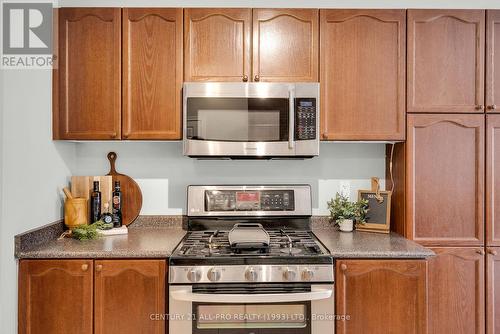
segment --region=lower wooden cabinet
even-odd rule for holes
[[[19,272],[19,333],[63,334],[70,333],[86,334],[99,333],[113,334],[142,333],[165,333],[166,323],[158,320],[157,314],[164,315],[166,302],[165,286],[166,260],[142,260],[21,260]]]
[[[423,260],[338,260],[336,266],[336,314],[349,316],[349,320],[338,321],[336,326],[337,334],[376,334],[399,333],[412,334],[427,333],[427,313],[426,309],[427,295],[427,262]]]
[[[93,323],[92,319],[93,309],[93,260],[21,260],[19,267],[18,320],[18,334],[28,333],[33,334],[65,334],[69,333],[78,334],[93,334]]]
[[[486,288],[487,293],[486,298],[487,304],[486,318],[487,334],[500,334],[500,247],[492,247],[487,249],[487,264],[486,271],[487,275]]]
[[[484,309],[484,273],[485,257],[483,248],[432,248],[437,255],[429,260],[429,273],[428,277],[429,293],[428,311],[429,315],[429,334],[441,334],[445,333],[464,334],[484,333],[485,314]]]
[[[165,334],[165,322],[150,320],[158,314],[164,315],[166,302],[165,291],[165,261],[151,260],[95,260],[95,299],[94,303],[95,307],[94,317],[95,329],[96,334],[118,333],[122,334],[148,333]]]

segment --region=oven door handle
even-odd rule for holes
[[[315,289],[315,291],[300,293],[267,294],[214,294],[194,293],[189,290],[191,289],[181,290],[171,291],[170,293],[173,299],[181,301],[215,303],[265,303],[288,302],[295,302],[310,301],[328,299],[332,297],[333,293],[333,289]]]

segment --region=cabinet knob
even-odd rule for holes
[[[494,104],[492,105],[490,105],[486,108],[489,110],[496,110],[497,108],[498,107]]]
[[[481,255],[485,255],[485,251],[482,249],[478,250],[477,249],[476,253]]]
[[[340,268],[342,271],[346,271],[347,269],[347,265],[345,264],[341,264]]]
[[[254,77],[254,81],[257,82],[261,81],[260,80],[260,76],[259,75],[255,75]]]
[[[476,105],[475,109],[478,110],[484,110],[484,105]]]
[[[122,135],[124,139],[128,138],[129,137],[129,133],[123,133]]]
[[[498,254],[496,250],[490,249],[487,251],[492,255],[496,256]]]
[[[242,80],[244,82],[248,82],[248,76],[247,75],[243,75]]]
[[[100,264],[96,265],[96,268],[95,268],[97,272],[103,271],[102,270],[103,266]]]
[[[89,266],[88,264],[82,264],[81,268],[83,272],[86,272],[88,270]]]
[[[325,133],[322,134],[322,139],[328,139],[328,135]]]

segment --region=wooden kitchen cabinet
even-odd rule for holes
[[[181,139],[182,92],[183,72],[182,66],[183,24],[182,9],[160,8],[123,8],[123,120],[122,139],[155,139],[160,140]]]
[[[484,150],[484,115],[437,114],[435,115],[408,115],[406,154],[407,171],[406,176],[406,237],[428,246],[481,246],[484,241]]]
[[[253,67],[252,81],[318,82],[318,46],[319,38],[318,9],[253,9]]]
[[[58,39],[59,43],[58,56],[58,69],[54,70],[54,76],[53,103],[54,113],[53,117],[54,139],[92,139],[105,140],[121,138],[121,8],[59,8]]]
[[[321,26],[320,57],[321,79],[321,139],[326,140],[405,140],[405,79],[406,27],[406,10],[321,10],[320,16]]]
[[[486,18],[486,87],[486,95],[485,99],[486,103],[486,112],[500,112],[500,10],[488,10]]]
[[[498,153],[500,149],[500,115],[493,115],[487,115],[486,130],[486,244],[489,246],[500,246],[500,154]]]
[[[436,10],[408,10],[408,28],[407,65],[408,69],[407,96],[407,111],[411,113],[415,112],[460,113],[484,112],[485,14],[485,10]]]
[[[350,315],[350,320],[344,321],[337,321],[336,333],[343,334],[363,334],[368,333],[375,334],[398,333],[427,333],[427,313],[426,309],[427,297],[427,264],[425,260],[337,260],[336,265],[336,315]]]
[[[484,265],[485,257],[483,248],[432,248],[436,256],[428,259],[428,289],[429,300],[428,304],[429,324],[429,334],[439,334],[446,333],[463,334],[484,333],[484,321],[485,317],[484,304]]]
[[[500,333],[500,247],[491,247],[487,248],[486,279],[486,319],[486,334],[496,334]]]
[[[251,74],[251,39],[252,9],[230,9],[186,8],[184,12],[184,69],[185,81],[248,81]]]
[[[39,333],[64,334],[70,333],[83,334],[93,334],[93,260],[36,260],[23,260],[19,261],[18,332],[22,334],[28,333],[33,334]]]
[[[165,321],[151,320],[150,315],[165,315],[166,297],[165,288],[166,264],[165,260],[95,260],[95,314],[95,334],[130,333],[154,333],[161,334],[165,333]]]

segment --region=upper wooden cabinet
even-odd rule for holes
[[[320,43],[321,91],[321,129],[322,139],[329,140],[405,140],[405,62],[406,40],[406,10],[321,10],[321,39]]]
[[[297,81],[301,82],[318,81],[318,9],[200,9],[190,8],[185,10],[184,18],[185,42],[184,50],[185,68],[185,81]]]
[[[488,10],[487,13],[487,22],[486,53],[486,112],[500,112],[500,11]]]
[[[318,10],[314,9],[253,9],[253,81],[275,81],[308,82],[318,81],[318,42],[319,38],[318,23]]]
[[[84,334],[93,334],[93,328],[93,273],[92,260],[21,260],[19,265],[18,330],[19,334],[44,334],[48,333],[55,334],[65,334],[69,333]]]
[[[469,112],[484,112],[484,70],[485,28],[485,11],[481,10],[408,10],[408,73],[407,94],[408,112],[433,112],[446,113]]]
[[[184,10],[184,36],[185,42],[184,53],[185,65],[184,72],[186,81],[248,81],[251,71],[251,35],[252,13],[251,9],[200,9],[190,8]]]
[[[388,333],[427,334],[427,264],[425,260],[337,260],[336,265],[336,314],[350,316],[349,321],[337,321],[336,329],[338,334],[384,334]]]
[[[490,246],[500,246],[500,152],[500,115],[487,115],[486,144],[486,243]]]
[[[478,246],[483,244],[484,238],[484,120],[485,115],[408,115],[406,162],[407,170],[406,193],[407,237],[429,246]]]
[[[183,78],[182,57],[183,18],[181,9],[158,8],[154,9],[134,8],[123,8],[123,122],[122,139],[181,139],[181,91]]]
[[[487,304],[486,315],[487,323],[486,325],[487,329],[486,334],[500,334],[500,248],[487,248],[486,282],[486,292],[487,290],[486,299]]]
[[[101,260],[95,261],[95,334],[122,333],[146,333],[165,334],[165,322],[150,319],[150,315],[165,314],[166,295],[165,288],[166,265],[164,260]]]
[[[58,55],[59,59],[58,68],[54,73],[55,86],[53,94],[54,116],[54,139],[120,139],[121,133],[121,8],[60,8],[59,13],[59,46]]]

